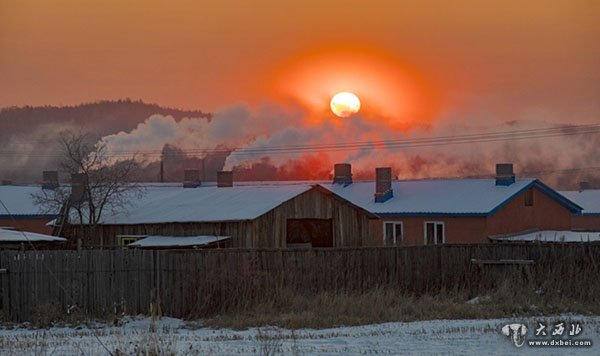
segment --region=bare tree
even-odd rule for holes
[[[141,165],[133,156],[121,159],[117,159],[108,152],[106,142],[88,133],[75,133],[71,131],[65,131],[60,134],[59,141],[61,149],[61,159],[59,165],[62,171],[69,174],[74,178],[71,187],[59,187],[52,191],[43,190],[33,195],[34,201],[46,211],[61,211],[61,216],[65,223],[78,226],[82,237],[89,243],[94,236],[97,226],[107,213],[115,214],[125,209],[133,199],[140,198],[143,194],[143,188],[136,180]],[[62,225],[63,221],[57,222]]]

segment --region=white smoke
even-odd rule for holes
[[[145,155],[145,153],[160,151],[164,145],[168,144],[182,148],[195,150],[193,155],[203,156],[202,150],[212,150],[218,147],[234,148],[243,145],[251,144],[258,136],[266,135],[273,130],[282,130],[287,125],[291,125],[303,117],[300,113],[291,114],[273,106],[265,105],[254,114],[245,106],[236,106],[227,108],[214,115],[211,122],[204,118],[184,118],[177,122],[172,116],[153,115],[129,132],[121,132],[103,137],[111,154],[135,153],[151,162],[159,159],[159,155]]]
[[[320,118],[315,119],[299,108],[284,108],[273,105],[264,105],[253,111],[245,106],[237,106],[221,110],[210,122],[203,118],[187,118],[177,121],[170,116],[153,115],[129,133],[123,132],[103,137],[112,152],[134,152],[159,151],[166,143],[180,148],[194,150],[191,155],[202,157],[202,150],[212,150],[224,147],[234,151],[226,158],[225,169],[250,169],[249,178],[253,169],[266,164],[283,173],[288,165],[297,166],[310,159],[312,166],[317,159],[326,165],[337,162],[351,162],[355,171],[372,173],[374,166],[394,166],[400,178],[416,178],[470,175],[493,171],[494,162],[515,162],[517,171],[554,170],[580,166],[600,165],[600,159],[597,150],[598,135],[560,137],[549,139],[473,143],[469,144],[392,148],[382,145],[378,141],[500,132],[549,127],[551,123],[535,120],[500,122],[492,119],[482,120],[470,120],[449,115],[440,117],[429,126],[416,126],[406,132],[395,130],[385,124],[385,120],[378,121],[376,117],[357,115],[346,119]],[[272,148],[295,146],[334,145],[350,144],[357,142],[365,143],[350,150],[334,148],[317,151],[298,150],[291,152],[278,152]],[[151,161],[159,159],[159,155],[145,158]]]

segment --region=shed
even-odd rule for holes
[[[130,248],[153,249],[194,249],[203,248],[224,247],[228,247],[231,237],[227,236],[205,236],[145,236],[141,237],[136,241],[128,244],[126,247]]]
[[[552,242],[556,243],[573,242],[596,242],[600,241],[600,231],[593,232],[571,231],[567,230],[567,231],[544,230],[542,231],[526,231],[514,234],[490,236],[489,239],[497,242]]]
[[[63,243],[67,241],[65,238],[43,234],[17,230],[11,227],[0,227],[0,247],[12,249],[20,248],[24,248],[26,249],[33,245],[36,248],[45,248],[54,246],[58,243]]]
[[[73,239],[80,238],[90,247],[117,247],[121,244],[120,237],[136,235],[161,236],[231,236],[231,247],[285,247],[289,244],[308,243],[315,247],[362,246],[376,243],[368,240],[369,219],[374,219],[375,215],[320,186],[309,182],[277,183],[256,182],[223,187],[205,184],[194,188],[184,188],[180,185],[147,185],[142,198],[131,199],[131,204],[124,210],[103,217],[93,236],[86,236],[74,218],[66,228],[64,233]]]

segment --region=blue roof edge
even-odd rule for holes
[[[562,205],[569,209],[571,213],[579,213],[584,209],[559,193],[555,190],[543,183],[538,179],[534,179],[529,183],[506,199],[489,212],[486,216],[491,216],[507,204],[514,199],[524,191],[532,187],[536,187],[558,202]]]
[[[574,213],[582,213],[583,208],[571,200],[567,198],[561,194],[557,191],[540,181],[537,178],[534,182],[535,185],[550,196],[566,207]]]
[[[394,212],[379,213],[375,212],[374,214],[380,217],[392,217],[415,216],[469,216],[484,217],[488,216],[488,213],[459,213],[437,212],[425,212],[403,213],[392,213]]]
[[[533,179],[532,181],[520,189],[504,200],[490,211],[486,213],[455,213],[433,212],[397,213],[379,213],[375,212],[375,214],[381,217],[420,216],[460,216],[483,217],[488,217],[494,215],[499,210],[519,195],[524,191],[534,186],[551,197],[570,210],[570,212],[580,214],[583,208],[576,204],[559,193],[555,190],[543,183],[537,179]]]

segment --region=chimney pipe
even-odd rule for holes
[[[343,184],[346,186],[352,184],[351,164],[345,163],[339,163],[334,165],[334,171],[333,184]]]
[[[59,184],[58,171],[43,171],[42,178],[42,189],[53,190],[59,187]]]
[[[579,183],[580,187],[579,191],[589,190],[591,187],[590,183],[587,181],[582,181]]]
[[[78,173],[74,174],[71,174],[71,191],[69,199],[71,204],[79,203],[85,199],[86,191],[87,187],[88,179],[87,175],[83,173]]]
[[[515,175],[513,171],[513,163],[500,163],[496,165],[496,185],[509,186],[515,182]]]
[[[375,195],[374,193],[376,203],[381,203],[386,201],[393,197],[392,180],[392,171],[391,167],[383,167],[379,168],[376,168],[376,180]]]
[[[184,170],[184,178],[183,187],[186,188],[196,188],[201,185],[200,176],[200,171],[196,169],[186,169],[188,170]]]
[[[223,188],[224,187],[232,187],[233,185],[233,172],[231,171],[218,171],[217,174],[217,187]]]

